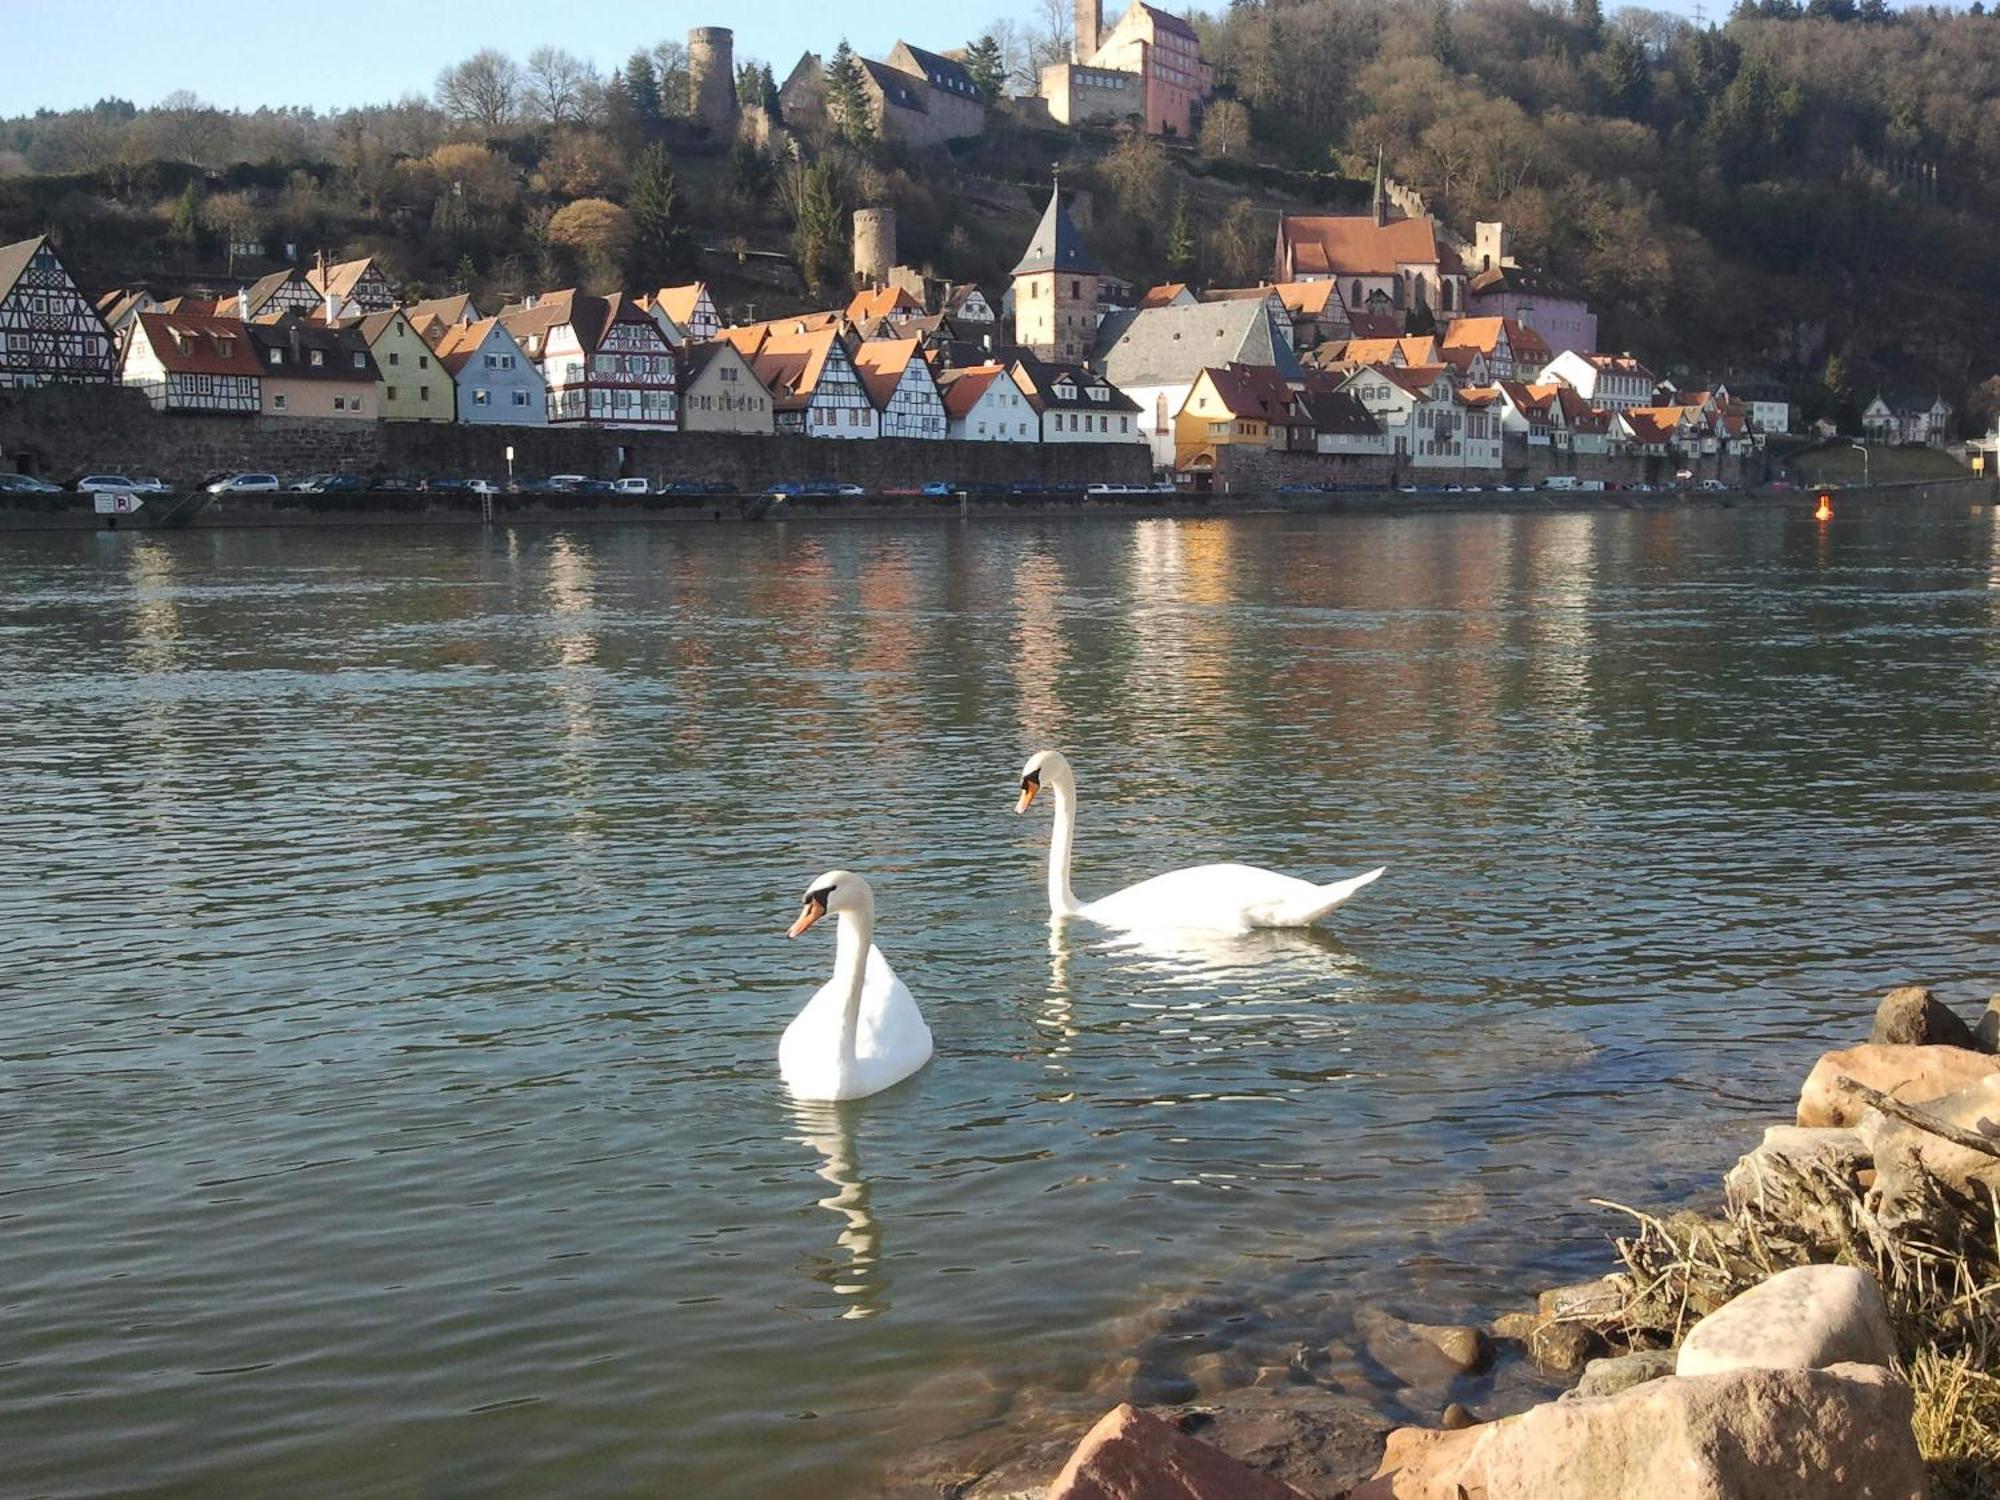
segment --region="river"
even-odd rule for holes
[[[1018,1395],[1079,1404],[1146,1308],[1202,1288],[1261,1287],[1309,1337],[1337,1333],[1362,1295],[1436,1316],[1491,1313],[1549,1274],[1597,1266],[1617,1221],[1585,1200],[1662,1201],[1700,1191],[1787,1105],[1816,1051],[1860,1036],[1874,996],[1913,977],[1964,1003],[2000,972],[2000,530],[1990,507],[1857,504],[1823,525],[1798,508],[1558,514],[17,536],[0,542],[0,916],[0,1434],[10,1495],[751,1497],[864,1495],[911,1446],[1001,1418]],[[1386,863],[1390,872],[1316,933],[1163,945],[1050,929],[1042,887],[1048,812],[1012,813],[1020,763],[1044,745],[1067,750],[1081,782],[1077,888],[1083,899],[1177,864],[1233,857],[1327,880]],[[939,1050],[910,1084],[840,1108],[790,1105],[775,1076],[776,1038],[832,966],[827,932],[784,940],[809,876],[838,865],[875,882],[881,945],[924,1007]]]

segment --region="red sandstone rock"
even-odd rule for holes
[[[1251,1469],[1217,1449],[1187,1436],[1167,1421],[1123,1403],[1106,1415],[1084,1438],[1047,1492],[1047,1500],[1304,1500],[1300,1492],[1274,1478]]]
[[[1795,1123],[1800,1126],[1853,1126],[1859,1124],[1867,1107],[1858,1097],[1836,1088],[1834,1080],[1841,1075],[1905,1101],[1920,1102],[1959,1092],[2000,1070],[2000,1058],[1951,1046],[1869,1044],[1823,1054],[1802,1089]]]

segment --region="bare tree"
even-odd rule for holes
[[[542,45],[529,54],[524,77],[524,96],[527,113],[557,128],[580,120],[597,81],[595,71],[589,63],[564,50]]]
[[[1029,27],[1029,55],[1039,83],[1039,68],[1071,61],[1075,48],[1076,38],[1072,0],[1037,0]]]
[[[436,90],[438,103],[445,113],[459,123],[474,126],[489,134],[496,133],[514,119],[521,90],[520,71],[511,58],[489,47],[440,73]]]
[[[673,41],[662,41],[652,51],[662,114],[671,117],[687,116],[691,108],[691,76],[688,50],[684,44]]]
[[[202,166],[213,164],[227,143],[230,130],[228,119],[220,110],[206,103],[190,90],[177,90],[167,95],[149,114],[148,125],[162,152],[174,160]]]

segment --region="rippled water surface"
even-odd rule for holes
[[[1817,1048],[1856,1035],[1869,996],[1914,975],[1965,1001],[2000,959],[2000,555],[1991,509],[1850,507],[1828,527],[1782,512],[417,532],[130,534],[0,539],[0,1437],[7,1495],[764,1497],[866,1494],[899,1451],[995,1417],[1020,1388],[1082,1392],[1143,1308],[1203,1286],[1267,1285],[1338,1318],[1359,1291],[1442,1312],[1492,1310],[1535,1274],[1593,1262],[1608,1219],[1584,1201],[1697,1192],[1788,1099]],[[1050,933],[1041,886],[1047,814],[1011,815],[1019,763],[1044,744],[1069,749],[1081,777],[1080,895],[1214,856],[1331,878],[1386,861],[1391,873],[1319,933],[1171,946]],[[783,939],[807,877],[839,864],[875,880],[883,945],[928,1014],[939,1055],[910,1085],[839,1109],[791,1106],[775,1081],[776,1037],[830,968],[830,938]]]

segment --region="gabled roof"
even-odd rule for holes
[[[899,41],[899,45],[924,69],[929,82],[933,76],[948,80],[945,86],[974,97],[978,95],[977,87],[968,70],[962,62],[917,47],[904,41]]]
[[[809,403],[839,340],[838,328],[828,327],[815,331],[789,335],[765,334],[759,350],[750,360],[759,381],[773,394],[774,410],[796,410]]]
[[[921,341],[915,338],[901,339],[877,339],[864,342],[854,351],[851,358],[857,374],[878,410],[886,410],[894,393],[913,359],[921,361]]]
[[[444,325],[442,338],[432,347],[441,365],[454,376],[458,375],[472,357],[482,350],[496,329],[510,345],[519,350],[519,345],[498,317],[488,317],[473,323]],[[540,372],[534,361],[521,353],[522,367],[538,377]]]
[[[948,371],[938,377],[942,396],[948,414],[952,419],[963,420],[977,404],[994,382],[1005,373],[1004,367],[996,363],[979,365]]]
[[[628,296],[621,293],[599,298],[572,288],[538,296],[532,308],[524,303],[512,304],[502,310],[500,320],[525,351],[531,338],[545,338],[553,329],[567,325],[573,329],[582,353],[593,355],[611,327],[619,323],[644,326],[658,335],[658,324]]]
[[[1619,413],[1619,419],[1631,430],[1634,441],[1649,444],[1665,444],[1673,438],[1679,426],[1678,411],[1674,409],[1634,408]]]
[[[1095,361],[1120,388],[1191,384],[1203,368],[1232,363],[1275,366],[1288,380],[1300,378],[1301,368],[1288,340],[1277,330],[1268,308],[1259,300],[1131,310],[1107,316],[1098,331]]]
[[[1469,296],[1498,295],[1508,292],[1581,301],[1581,297],[1545,273],[1518,266],[1500,266],[1486,269],[1474,274],[1467,283]]]
[[[1208,368],[1202,371],[1230,415],[1283,424],[1291,421],[1294,393],[1284,377],[1271,367],[1234,364]]]
[[[245,291],[249,315],[254,318],[262,314],[278,291],[288,283],[297,281],[311,290],[315,290],[294,268],[272,272],[253,283]],[[224,297],[216,299],[215,305],[218,311],[223,311],[234,302],[233,298]]]
[[[1290,266],[1295,275],[1322,276],[1389,276],[1401,265],[1442,264],[1443,258],[1430,219],[1399,219],[1377,226],[1372,216],[1321,216],[1283,215],[1280,222],[1280,242],[1290,250]]]
[[[1191,40],[1198,41],[1197,34],[1187,22],[1179,17],[1139,0],[1135,0],[1132,9],[1143,13],[1158,30],[1176,34]]]
[[[846,307],[845,316],[849,322],[859,324],[890,316],[899,312],[920,316],[924,310],[922,304],[905,289],[898,286],[884,286],[858,292]]]
[[[305,273],[306,282],[315,290],[323,293],[330,290],[343,301],[348,299],[355,287],[374,264],[373,258],[366,257],[327,267],[324,278],[316,266]]]
[[[1399,353],[1406,366],[1435,364],[1439,362],[1439,352],[1435,340],[1428,336],[1403,335],[1391,338],[1354,338],[1347,341],[1338,357],[1350,362],[1362,364],[1389,364]]]
[[[9,295],[20,277],[46,242],[46,236],[38,236],[34,238],[0,246],[0,300]]]
[[[261,374],[291,379],[373,383],[380,379],[380,370],[356,327],[331,327],[292,315],[275,317],[242,324],[256,350]],[[285,361],[279,365],[269,363],[269,350],[283,350]],[[309,357],[317,351],[323,360],[316,366]]]
[[[1371,435],[1380,432],[1380,423],[1360,400],[1349,391],[1311,391],[1302,398],[1315,429],[1322,433],[1354,435]]]
[[[433,320],[448,324],[480,321],[485,317],[469,294],[461,293],[450,296],[428,299],[407,305],[404,310],[414,326]]]
[[[1013,365],[1019,384],[1037,413],[1053,410],[1078,410],[1133,413],[1139,411],[1138,405],[1113,383],[1085,365],[1044,360],[1024,352],[1017,356]],[[1107,400],[1093,400],[1088,394],[1093,388],[1107,391]],[[1059,386],[1073,389],[1074,395],[1062,396]]]
[[[1414,397],[1421,399],[1429,399],[1431,389],[1446,367],[1439,365],[1431,365],[1400,368],[1381,363],[1371,363],[1360,366],[1354,373],[1358,375],[1365,373],[1377,375]]]
[[[1337,283],[1329,279],[1309,282],[1278,283],[1270,288],[1279,298],[1294,317],[1322,318],[1327,312],[1329,303],[1341,306]]]
[[[1353,335],[1362,338],[1397,338],[1405,336],[1406,320],[1401,313],[1373,313],[1361,310],[1349,309],[1349,319]]]
[[[688,329],[695,318],[700,301],[708,292],[706,282],[698,281],[689,284],[658,289],[650,300],[680,327]]]
[[[1192,291],[1186,283],[1170,282],[1148,288],[1142,295],[1138,304],[1140,308],[1152,308],[1176,305],[1181,297],[1192,297]]]
[[[1100,274],[1100,267],[1083,243],[1082,237],[1062,204],[1058,190],[1052,192],[1050,200],[1022,258],[1011,273],[1014,277],[1049,271],[1075,272],[1081,274]]]
[[[928,114],[928,108],[922,90],[929,88],[926,80],[921,87],[908,75],[883,63],[868,58],[856,58],[866,78],[872,81],[882,93],[885,106],[893,106],[921,114]]]
[[[167,372],[179,374],[230,375],[256,377],[262,374],[261,360],[244,323],[233,318],[142,311],[136,318],[147,342]]]
[[[735,345],[724,339],[719,339],[699,341],[691,340],[683,344],[678,352],[682,365],[684,385],[691,385],[703,375],[712,364],[727,353],[734,353],[747,368],[751,363]]]
[[[407,323],[407,319],[398,308],[363,315],[353,321],[360,331],[365,342],[371,348],[402,319]]]

